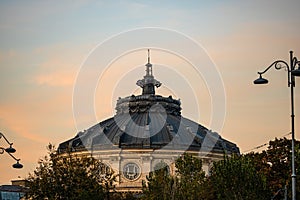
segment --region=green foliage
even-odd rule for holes
[[[287,186],[288,192],[288,197],[291,198],[291,140],[284,138],[279,139],[275,138],[275,140],[269,142],[268,149],[260,153],[250,153],[245,155],[253,160],[256,168],[259,172],[264,174],[267,178],[267,182],[268,186],[271,190],[272,196],[276,196],[277,199],[284,199],[284,193],[283,191],[285,186]],[[300,142],[296,140],[295,145],[295,157],[296,174],[299,174],[300,159]],[[297,183],[297,195],[299,198],[300,192],[300,185]]]
[[[206,199],[203,194],[204,194],[205,189],[204,185],[205,179],[205,173],[202,169],[202,163],[201,159],[192,156],[192,155],[188,154],[184,154],[184,155],[176,160],[175,164],[177,177],[179,178],[179,181],[177,191],[177,199],[185,199],[190,200],[197,199],[201,200],[202,199]]]
[[[143,188],[143,192],[144,194],[143,199],[160,200],[166,200],[173,199],[171,200],[180,199],[184,199],[191,200],[198,199],[208,199],[203,196],[205,189],[205,173],[202,169],[202,164],[201,160],[189,154],[185,154],[176,160],[175,165],[177,169],[175,176],[171,176],[168,170],[168,166],[163,166],[163,164],[155,171],[150,173],[147,177],[147,185],[144,181]]]
[[[214,200],[218,199],[227,200],[261,200],[274,198],[275,199],[283,199],[283,192],[278,192],[287,186],[289,199],[291,196],[291,140],[284,138],[270,141],[268,149],[259,153],[250,153],[243,155],[237,155],[225,156],[223,160],[214,163],[209,176],[205,176],[200,159],[188,154],[183,155],[175,161],[176,173],[171,175],[168,166],[162,162],[155,166],[155,171],[150,173],[147,177],[147,181],[143,181],[143,195],[139,196],[129,193],[125,195],[113,192],[115,177],[112,172],[106,172],[103,176],[103,172],[106,166],[98,160],[88,156],[78,155],[69,153],[62,155],[58,155],[52,145],[49,145],[49,155],[39,162],[39,164],[34,173],[29,175],[28,180],[30,189],[26,198],[39,199],[111,199],[125,199],[174,200],[180,199],[195,200],[193,199]],[[300,165],[300,142],[295,142],[295,149],[297,175]],[[297,196],[300,197],[300,184],[297,184]]]
[[[161,166],[153,172],[150,172],[148,177],[147,175],[147,183],[143,181],[143,191],[144,195],[143,195],[142,199],[153,200],[165,200],[174,199],[174,193],[176,190],[176,185],[177,179],[174,177],[170,176],[168,168],[168,166],[161,164]]]
[[[211,171],[211,175],[210,179],[212,186],[213,184],[215,194],[217,199],[227,200],[250,200],[257,199],[255,200],[263,199],[261,200],[268,199],[269,195],[266,182],[266,178],[260,173],[255,169],[253,161],[247,157],[243,156],[232,155],[232,157],[225,157],[223,161],[215,162]]]
[[[38,166],[34,171],[27,179],[29,190],[27,194],[27,198],[38,199],[80,199],[109,199],[110,190],[113,189],[113,185],[115,178],[112,171],[102,174],[103,170],[106,166],[98,160],[90,156],[86,156],[82,155],[78,156],[75,154],[68,153],[64,155],[59,155],[57,154],[53,145],[49,144],[48,148],[49,152],[49,156],[46,156],[38,162]]]

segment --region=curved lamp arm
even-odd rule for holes
[[[0,132],[0,140],[2,136],[9,145],[13,145],[13,143],[10,143],[6,137],[5,137],[3,133]]]
[[[17,151],[12,147],[13,143],[10,143],[6,137],[5,137],[3,133],[0,132],[0,139],[3,137],[5,140],[10,146],[9,148],[3,149],[2,148],[2,152],[4,150],[9,153],[14,153]],[[1,153],[0,151],[0,155],[1,154],[4,152]]]
[[[275,61],[268,67],[263,71],[262,72],[258,72],[259,75],[260,73],[260,75],[265,73],[271,68],[274,66],[276,70],[279,70],[283,68],[287,68],[288,70],[289,71],[290,71],[290,67],[289,67],[288,63],[282,60],[278,60],[276,61]],[[281,64],[284,64],[284,66],[281,66]]]
[[[283,68],[287,69],[288,73],[288,86],[289,88],[292,83],[292,81],[290,79],[290,73],[294,68],[294,66],[289,66],[289,64],[283,60],[279,60],[275,61],[268,67],[263,71],[262,72],[258,72],[258,73],[260,76],[261,79],[262,77],[261,75],[265,73],[270,69],[273,67],[277,70],[279,70]],[[298,63],[297,59],[294,56],[295,61],[292,62]],[[297,65],[295,64],[294,64],[292,65]]]
[[[261,75],[267,72],[270,68],[274,66],[275,68],[275,69],[279,70],[283,68],[287,68],[288,70],[288,72],[290,72],[295,69],[295,67],[297,64],[300,65],[300,61],[297,60],[297,58],[292,56],[292,52],[293,53],[291,50],[290,54],[291,52],[291,66],[289,66],[289,64],[283,60],[279,60],[275,61],[268,67],[263,71],[262,72],[258,72],[259,75]],[[285,65],[282,68],[281,64]]]

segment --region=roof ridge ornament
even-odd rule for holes
[[[155,88],[154,86],[158,87],[157,88],[161,86],[161,83],[157,80],[154,77],[152,71],[152,64],[150,62],[150,49],[148,49],[148,63],[144,66],[146,66],[146,74],[142,80],[138,80],[136,84],[142,88],[143,90],[142,95],[155,95]]]

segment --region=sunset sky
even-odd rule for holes
[[[289,62],[289,51],[293,50],[296,57],[300,58],[300,1],[281,1],[277,0],[263,1],[157,1],[96,1],[90,0],[48,1],[1,1],[0,6],[0,131],[12,142],[17,150],[15,156],[20,158],[24,168],[20,170],[11,167],[15,162],[6,154],[0,155],[0,184],[9,184],[12,179],[24,178],[36,168],[38,159],[47,154],[46,145],[51,142],[56,145],[75,136],[78,131],[85,129],[115,114],[114,108],[117,98],[141,93],[140,89],[135,84],[138,79],[142,79],[147,58],[147,48],[151,48],[151,58],[155,78],[162,82],[162,87],[156,93],[181,99],[184,116],[196,121],[238,145],[242,153],[277,137],[282,137],[290,132],[290,91],[287,85],[287,72],[283,69],[279,71],[271,69],[264,77],[269,79],[269,85],[253,85],[253,80],[258,79],[257,71],[262,71],[278,58]],[[82,101],[80,109],[94,108],[95,119],[74,113],[74,97],[73,92],[77,90],[78,77],[95,52],[106,45],[108,50],[98,56],[95,66],[105,70],[96,80],[85,77],[86,84],[96,81],[92,103]],[[192,73],[193,65],[178,55],[171,53],[176,49],[185,48],[187,56],[201,60],[199,68],[208,70],[220,78],[225,96],[225,111],[224,126],[216,128],[210,122],[215,117],[212,112],[216,99],[212,99],[214,91],[209,90],[217,85],[206,81],[205,73]],[[297,78],[295,92],[296,138],[300,140],[300,78]],[[190,38],[202,48],[201,55],[186,46],[186,43],[168,35],[169,32]],[[148,42],[149,46],[140,46],[134,49],[132,46],[143,40]],[[150,26],[157,30],[163,30],[162,35],[152,35]],[[112,57],[110,65],[106,65],[101,59]],[[143,30],[145,34],[140,34],[135,37],[134,30]],[[120,37],[129,32],[133,33],[124,40]],[[169,44],[170,49],[160,47],[163,43]],[[156,38],[161,44],[151,44]],[[0,145],[6,147],[2,138]],[[86,95],[86,91],[82,91],[82,96]]]

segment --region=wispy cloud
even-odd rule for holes
[[[61,71],[53,72],[49,74],[41,74],[34,77],[34,81],[39,85],[58,86],[58,87],[62,86],[62,87],[66,86],[69,87],[73,86],[73,85],[75,78],[74,73],[75,75],[74,70],[71,70],[67,71]]]

